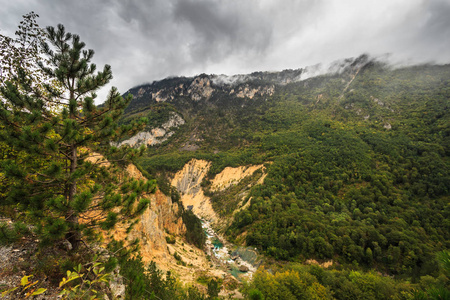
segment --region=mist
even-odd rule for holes
[[[63,1],[38,0],[24,1],[12,1],[0,0],[2,7],[0,14],[0,27],[3,33],[13,34],[23,15],[33,10],[40,15],[38,21],[41,26],[64,24],[67,31],[78,34],[88,47],[95,50],[94,62],[101,68],[105,64],[111,64],[114,77],[111,83],[123,92],[134,86],[173,76],[191,76],[202,73],[230,75],[251,73],[257,71],[277,71],[285,69],[305,68],[311,74],[321,73],[337,60],[354,57],[367,53],[374,57],[388,56],[388,62],[399,65],[429,63],[445,64],[450,62],[450,1],[444,0],[359,1],[355,0],[337,1],[282,1],[266,0],[262,1],[176,0],[167,1],[157,0],[146,2],[137,0]],[[107,88],[98,92],[98,102],[103,102],[107,93]]]

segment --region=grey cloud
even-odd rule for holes
[[[273,71],[289,68],[298,68],[348,57],[354,57],[366,52],[377,55],[389,53],[398,60],[418,62],[435,61],[442,63],[450,63],[450,0],[326,0],[287,0],[283,1],[271,0],[147,0],[58,0],[0,0],[0,29],[4,32],[13,33],[23,14],[33,10],[42,17],[38,20],[41,26],[64,24],[68,31],[79,34],[88,47],[97,51],[93,61],[100,66],[107,63],[112,66],[114,77],[112,84],[124,91],[136,85],[170,76],[189,76],[204,72],[229,75],[248,73],[255,71]]]
[[[153,0],[144,2],[146,4],[139,0],[126,0],[128,1],[115,0],[109,9],[116,11],[118,17],[119,17],[130,25],[136,24],[137,33],[142,39],[157,38],[164,38],[166,32],[172,30],[172,5],[170,1]]]
[[[418,34],[416,39],[421,41],[425,51],[432,51],[437,61],[444,62],[448,59],[448,54],[450,47],[450,1],[438,0],[428,2],[428,8],[425,14],[426,18]]]
[[[433,1],[430,1],[427,12],[427,16],[426,21],[423,27],[422,36],[432,41],[437,39],[444,40],[449,40],[450,32],[450,2],[442,0],[437,0]]]
[[[189,28],[190,47],[191,53],[194,59],[203,59],[207,58],[213,60],[237,53],[244,52],[255,54],[256,53],[263,53],[271,43],[272,31],[269,18],[261,13],[257,6],[252,6],[250,2],[241,1],[241,2],[232,1],[226,6],[219,1],[188,1],[178,1],[174,8],[175,21],[180,24]]]

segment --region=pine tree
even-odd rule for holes
[[[36,59],[42,52],[40,45],[44,40],[45,36],[45,32],[38,24],[36,20],[39,16],[33,12],[23,15],[23,19],[20,23],[14,37],[10,37],[6,35],[0,34],[0,85],[7,80],[11,80],[13,76],[18,75],[18,69],[21,68],[27,72],[30,77],[37,81],[43,81],[43,74],[40,69],[33,67],[36,61]]]
[[[36,67],[36,59],[42,54],[42,48],[38,46],[43,42],[45,35],[44,29],[40,28],[36,20],[39,16],[33,12],[23,15],[23,19],[20,23],[13,38],[6,35],[0,34],[0,86],[4,86],[6,81],[14,82],[19,89],[21,87],[13,79],[18,76],[19,70],[26,72],[28,77],[33,79],[36,82],[43,82],[48,80],[40,69]],[[12,158],[13,157],[17,158],[27,154],[26,153],[17,151],[5,142],[0,141],[0,159]],[[9,190],[11,183],[8,178],[5,178],[1,169],[0,171],[0,197],[4,197]],[[4,130],[4,126],[0,123],[0,132]],[[4,209],[1,213],[5,213]]]
[[[85,50],[85,43],[81,42],[79,36],[65,32],[63,24],[56,27],[46,27],[46,42],[42,43],[42,49],[49,60],[38,62],[39,69],[51,80],[41,81],[30,75],[29,69],[25,69],[19,66],[16,73],[1,86],[0,121],[3,129],[0,133],[0,139],[18,151],[25,152],[25,156],[2,159],[1,166],[5,177],[13,183],[4,201],[17,206],[29,216],[37,225],[37,231],[45,243],[66,238],[76,250],[82,237],[90,237],[96,228],[111,229],[117,222],[141,214],[148,205],[149,201],[141,197],[146,193],[153,192],[155,186],[153,181],[149,182],[129,179],[124,175],[123,169],[130,160],[142,153],[143,149],[113,148],[110,143],[143,128],[145,119],[122,127],[117,124],[120,117],[132,98],[122,98],[117,89],[112,88],[105,103],[98,107],[94,104],[95,92],[111,80],[112,74],[110,66],[106,65],[102,71],[96,72],[96,66],[91,61],[94,54],[93,50]],[[38,68],[34,65],[27,68]],[[103,156],[109,160],[104,162]]]

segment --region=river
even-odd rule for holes
[[[211,258],[211,262],[217,267],[227,271],[236,278],[241,281],[244,279],[249,280],[251,279],[259,264],[258,257],[256,249],[248,247],[239,247],[227,241],[221,236],[216,233],[212,227],[210,222],[202,219],[202,227],[206,234],[206,244],[205,249],[207,255]]]

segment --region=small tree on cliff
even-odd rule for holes
[[[126,148],[118,149],[110,146],[112,141],[116,140],[127,134],[133,134],[143,126],[145,120],[126,126],[118,126],[116,122],[131,99],[122,97],[114,87],[111,91],[105,103],[100,107],[94,106],[95,91],[108,83],[112,77],[110,65],[106,65],[102,71],[96,72],[96,66],[90,62],[94,54],[94,50],[86,50],[78,35],[67,33],[61,24],[56,28],[48,27],[46,31],[46,42],[42,43],[42,49],[48,58],[47,62],[38,62],[39,67],[49,79],[56,80],[57,84],[46,82],[36,82],[27,70],[19,67],[16,74],[1,86],[0,121],[3,128],[0,135],[0,139],[18,151],[28,153],[24,156],[11,156],[1,161],[1,166],[5,176],[13,183],[6,197],[2,200],[21,209],[37,224],[37,230],[43,241],[49,241],[67,238],[76,249],[83,236],[91,236],[95,228],[109,229],[122,219],[139,215],[147,206],[149,202],[141,197],[144,193],[152,192],[155,186],[153,182],[147,182],[128,179],[122,174],[125,163],[143,151]],[[93,153],[100,153],[108,158],[108,162],[103,161],[99,155],[93,157]]]

